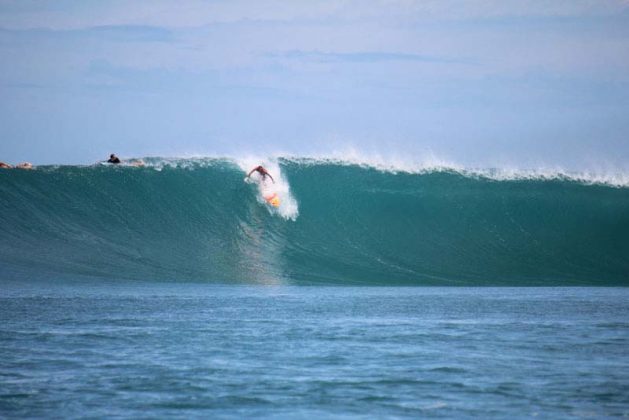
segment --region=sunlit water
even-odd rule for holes
[[[111,283],[107,284],[3,285],[0,295],[0,417],[233,417],[421,417],[425,416],[530,417],[629,415],[629,288],[430,288],[221,286],[198,284]]]

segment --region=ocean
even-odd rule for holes
[[[479,170],[448,167],[396,168],[319,159],[278,158],[264,163],[278,182],[270,185],[283,201],[278,209],[268,205],[256,183],[242,181],[251,162],[232,159],[150,159],[145,167],[49,166],[0,173],[0,418],[145,417],[149,418],[234,417],[307,418],[472,417],[629,417],[629,183],[625,179],[564,172]]]
[[[606,180],[531,173],[514,174],[469,172],[445,168],[427,169],[415,173],[321,160],[282,159],[268,164],[283,204],[276,210],[263,201],[255,184],[243,182],[246,164],[226,159],[176,160],[147,160],[147,167],[71,166],[42,167],[32,171],[0,171],[0,273],[15,278],[91,278],[166,281],[195,281],[234,284],[500,286],[629,286],[629,180]]]

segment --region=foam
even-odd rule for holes
[[[276,187],[286,205],[282,205],[281,216],[293,220],[298,216],[298,206],[290,191],[289,181],[282,175],[281,164],[284,162],[302,165],[351,165],[391,173],[425,174],[439,172],[450,172],[473,178],[480,178],[498,181],[550,181],[555,180],[576,182],[588,185],[601,185],[619,188],[629,188],[629,170],[610,165],[599,165],[579,170],[568,169],[559,165],[539,164],[532,167],[525,167],[515,164],[503,163],[481,167],[474,167],[439,157],[430,152],[412,156],[387,155],[361,152],[354,149],[345,149],[326,154],[317,154],[301,156],[279,153],[263,156],[259,155],[235,156],[203,156],[199,155],[182,157],[150,157],[134,158],[143,160],[146,168],[160,171],[165,168],[194,169],[224,164],[234,165],[247,173],[252,168],[261,164],[271,172],[277,183]],[[37,167],[43,170],[59,168],[59,165]]]
[[[530,180],[549,181],[554,180],[569,181],[592,185],[602,185],[620,188],[629,188],[629,171],[607,166],[599,166],[598,168],[578,171],[567,169],[557,165],[540,165],[534,168],[525,168],[512,165],[504,165],[484,168],[480,167],[468,167],[449,160],[439,158],[429,153],[419,157],[388,157],[378,154],[363,154],[353,151],[340,153],[334,153],[328,156],[297,157],[293,156],[283,157],[286,161],[304,165],[350,165],[373,169],[384,172],[391,173],[425,174],[439,172],[453,172],[467,177],[488,179],[498,181],[517,181]]]

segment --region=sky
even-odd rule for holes
[[[341,156],[346,150],[367,155],[417,157],[430,156],[471,166],[526,165],[560,165],[574,169],[609,167],[629,169],[629,0],[351,0],[113,1],[101,0],[56,1],[0,0],[0,161],[67,164],[92,163],[114,153],[124,157],[157,156],[213,156],[255,154]]]

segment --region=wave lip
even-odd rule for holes
[[[569,181],[592,185],[603,185],[621,188],[629,188],[629,172],[615,168],[594,170],[570,170],[557,166],[542,166],[534,168],[525,168],[510,166],[482,168],[478,167],[470,167],[429,156],[424,160],[394,159],[379,157],[354,155],[349,157],[334,156],[328,157],[283,157],[284,161],[306,166],[328,165],[339,166],[354,166],[373,169],[384,172],[395,174],[400,173],[423,174],[447,172],[454,173],[473,178],[481,178],[498,181],[507,181],[538,180],[547,181],[552,180]]]
[[[405,157],[387,157],[371,154],[364,154],[352,150],[341,153],[334,153],[327,155],[299,156],[280,154],[270,157],[257,155],[241,156],[220,156],[160,157],[150,156],[125,159],[126,162],[144,162],[143,167],[159,171],[166,169],[184,169],[191,170],[224,165],[233,166],[247,172],[252,168],[260,164],[281,175],[283,165],[295,164],[303,167],[314,166],[354,166],[394,174],[403,173],[419,175],[423,174],[449,172],[472,178],[481,178],[498,181],[512,181],[535,180],[550,181],[554,180],[575,182],[591,185],[602,185],[620,188],[629,188],[629,170],[615,167],[600,166],[596,168],[577,170],[564,168],[557,165],[540,165],[536,167],[523,167],[515,165],[505,165],[490,167],[477,167],[464,165],[429,154],[420,159]],[[40,170],[52,170],[64,167],[59,165],[38,166]],[[121,165],[120,168],[132,166],[137,169],[136,165]],[[110,166],[102,162],[95,166]]]
[[[30,171],[0,171],[0,221],[0,275],[6,278],[55,277],[62,276],[154,280],[179,280],[274,284],[473,285],[624,285],[629,283],[629,193],[627,178],[542,170],[470,169],[435,161],[409,167],[397,163],[326,158],[283,157],[266,159],[248,158],[143,159],[146,167],[74,166],[49,166]],[[283,203],[277,210],[266,203],[258,184],[243,182],[247,172],[261,162],[276,178],[275,190]]]

